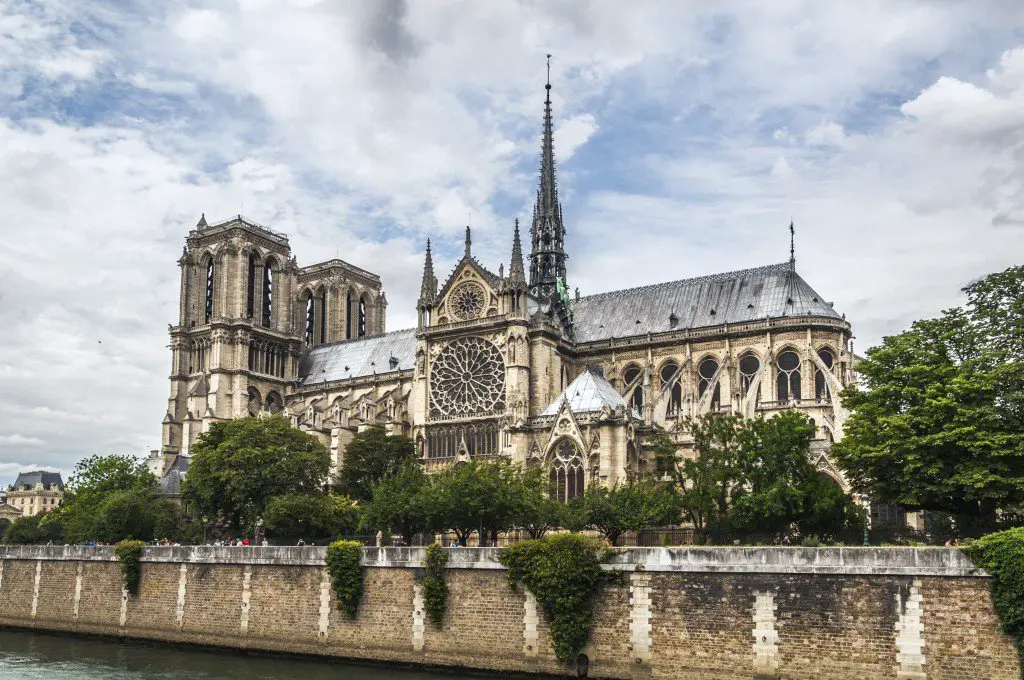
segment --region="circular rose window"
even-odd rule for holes
[[[480,316],[485,306],[486,292],[480,284],[470,281],[459,284],[450,297],[449,307],[452,314],[457,320],[465,320],[474,319]]]
[[[430,370],[431,417],[455,418],[490,414],[504,410],[505,366],[500,352],[491,342],[478,338],[463,338],[454,341],[445,346],[433,361]]]

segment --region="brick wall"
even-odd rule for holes
[[[984,575],[976,572],[958,550],[777,549],[637,549],[627,551],[608,566],[626,571],[621,580],[604,588],[596,607],[588,654],[591,677],[628,678],[950,679],[1007,680],[1021,676],[1013,640],[1001,634]],[[576,675],[555,661],[548,628],[531,594],[508,586],[494,549],[454,549],[447,573],[450,595],[445,621],[439,629],[426,620],[419,581],[423,556],[421,549],[366,549],[365,592],[357,621],[347,621],[338,609],[325,572],[322,548],[146,549],[139,595],[125,597],[119,567],[110,550],[55,547],[0,548],[0,625],[383,661]]]

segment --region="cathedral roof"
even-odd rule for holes
[[[340,380],[412,369],[415,357],[416,329],[411,328],[358,339],[322,344],[311,349],[300,361],[299,376],[303,385]],[[391,366],[391,357],[398,359],[396,367]]]
[[[573,413],[580,413],[601,411],[606,405],[614,411],[620,407],[624,410],[628,407],[626,402],[614,387],[601,375],[592,369],[588,369],[582,373],[542,412],[541,416],[556,416],[567,398],[569,402],[569,406]]]
[[[797,274],[791,262],[585,296],[574,303],[574,329],[577,342],[588,342],[692,328],[707,327],[788,316],[816,316],[838,319],[843,318]]]

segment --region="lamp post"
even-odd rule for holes
[[[207,528],[208,518],[204,517],[201,519],[203,526],[203,543],[205,546],[206,542],[206,532]]]

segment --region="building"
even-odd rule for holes
[[[16,509],[24,516],[31,516],[50,511],[60,506],[63,498],[64,486],[60,473],[40,471],[20,472],[14,484],[8,486],[6,494],[6,505]]]
[[[343,464],[345,447],[359,429],[376,425],[412,437],[429,470],[460,460],[500,456],[546,469],[558,497],[570,499],[593,480],[611,484],[652,469],[642,441],[655,426],[669,430],[683,453],[692,446],[680,424],[687,417],[713,411],[765,417],[791,408],[807,414],[816,423],[815,463],[822,472],[848,488],[827,454],[831,442],[841,437],[847,413],[835,397],[852,377],[851,325],[797,273],[795,258],[766,266],[584,296],[569,293],[572,277],[567,265],[566,228],[556,180],[549,82],[544,105],[540,177],[525,259],[519,220],[511,225],[508,267],[489,268],[473,256],[471,231],[466,229],[464,256],[444,282],[436,278],[428,239],[415,328],[386,332],[386,301],[379,276],[337,259],[300,268],[291,253],[287,237],[239,216],[211,224],[203,217],[189,234],[181,260],[180,319],[170,330],[172,360],[171,385],[160,456],[168,460],[187,453],[193,440],[214,422],[242,416],[281,413],[329,445],[335,469]]]

